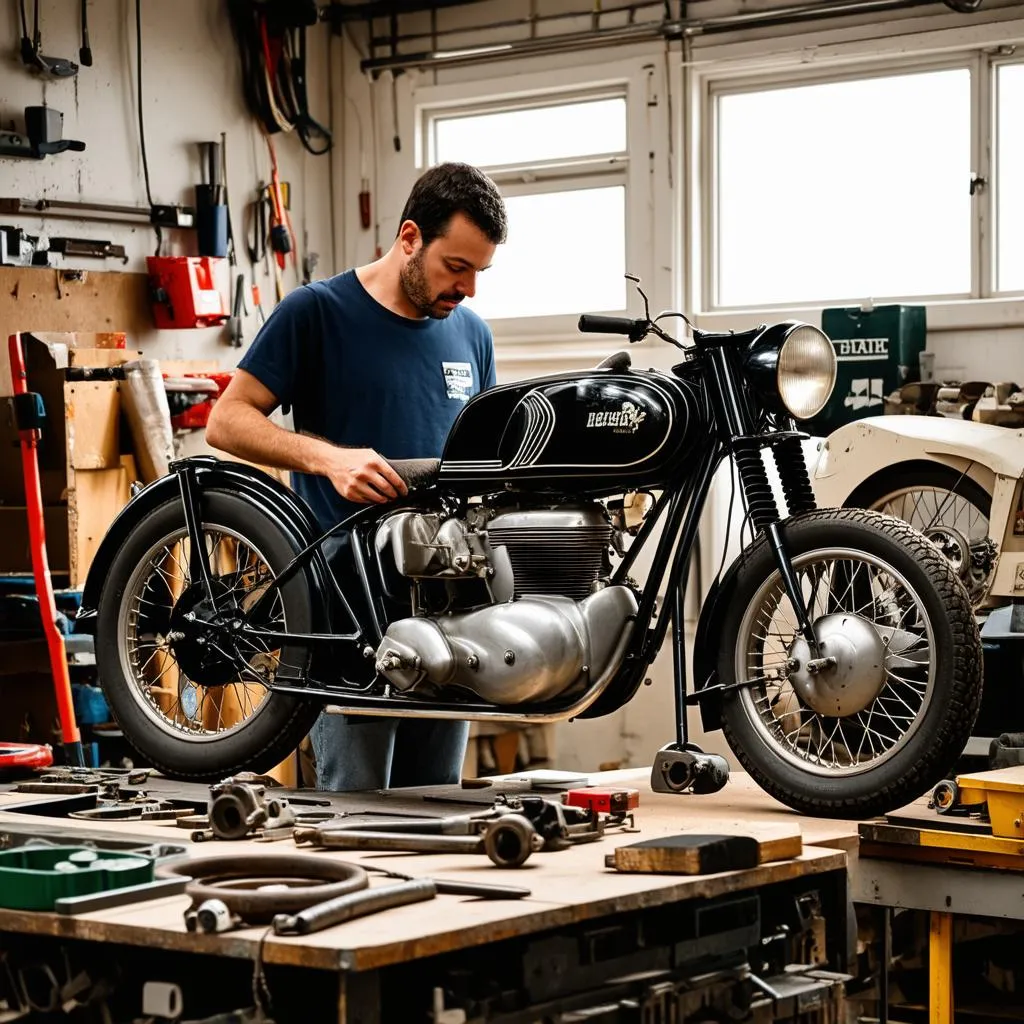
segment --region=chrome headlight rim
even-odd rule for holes
[[[837,381],[838,365],[835,348],[831,340],[823,330],[808,322],[790,322],[782,335],[778,349],[775,377],[779,400],[790,416],[797,420],[805,421],[813,419],[824,410],[832,396]],[[820,355],[815,354],[816,358],[824,358],[824,375],[815,382],[807,381],[807,374],[786,370],[784,356],[787,346],[798,344],[806,339],[807,333],[815,336],[812,340],[820,342]],[[817,397],[809,405],[806,401],[798,408],[794,408],[792,383],[794,376],[801,385],[817,383]]]

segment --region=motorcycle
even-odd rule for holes
[[[633,344],[653,336],[683,351],[669,371],[634,369],[628,350],[610,356],[593,369],[501,384],[469,399],[452,426],[441,459],[392,462],[409,487],[405,498],[363,508],[325,534],[297,494],[254,467],[203,456],[178,460],[168,474],[140,489],[107,530],[86,580],[78,622],[95,630],[97,666],[106,698],[127,740],[149,764],[174,777],[215,781],[243,770],[264,771],[294,750],[325,705],[342,714],[548,723],[610,714],[633,698],[670,631],[674,656],[675,738],[658,756],[687,752],[686,707],[698,704],[705,729],[721,729],[741,765],[767,792],[800,812],[821,816],[870,817],[913,800],[947,775],[971,733],[981,694],[981,648],[969,596],[947,560],[920,534],[896,518],[858,509],[817,508],[796,425],[821,411],[836,381],[835,349],[820,329],[794,320],[725,334],[698,331],[682,313],[651,315],[646,295],[643,318],[580,316],[579,331],[624,336]],[[710,590],[699,619],[688,684],[681,599],[698,525],[716,468],[731,457],[754,539]],[[768,452],[777,466],[787,511],[781,514],[764,465]],[[662,324],[674,316],[690,327],[690,342],[677,341]],[[643,583],[633,578],[641,551],[652,555]]]

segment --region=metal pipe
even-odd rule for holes
[[[372,47],[386,46],[415,39],[431,38],[439,36],[464,35],[486,29],[504,29],[522,26],[532,26],[537,23],[581,19],[591,17],[593,13],[590,9],[585,11],[576,10],[565,12],[540,14],[486,23],[482,25],[473,25],[430,31],[410,32],[393,36],[373,36],[370,41]],[[600,17],[609,17],[620,14],[625,14],[632,17],[637,10],[663,7],[663,0],[645,0],[645,2],[627,4],[619,7],[602,9]]]
[[[821,0],[815,3],[802,3],[775,10],[745,12],[703,19],[691,18],[634,23],[616,28],[518,40],[510,42],[475,45],[448,51],[430,51],[366,59],[361,62],[361,70],[373,72],[419,67],[459,66],[497,60],[558,53],[566,50],[596,48],[623,43],[670,39],[732,31],[740,28],[790,24],[845,15],[939,5],[943,0]],[[496,26],[480,25],[463,31],[481,32]]]

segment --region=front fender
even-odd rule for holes
[[[840,427],[823,441],[811,477],[816,499],[820,507],[843,507],[850,497],[873,478],[899,465],[924,462],[941,462],[961,472],[969,466],[968,475],[991,493],[996,475],[1015,479],[1024,474],[1024,431],[1013,431],[1004,427],[942,417],[902,416],[879,416],[853,422]]]
[[[158,507],[177,498],[180,492],[176,469],[186,464],[194,467],[200,490],[225,490],[250,500],[289,537],[296,549],[304,548],[317,539],[322,533],[309,506],[300,496],[265,472],[253,466],[207,456],[197,456],[171,463],[172,472],[145,486],[126,504],[110,525],[92,561],[83,590],[81,606],[76,619],[76,629],[85,632],[93,628],[101,589],[116,554],[142,519]],[[307,577],[315,593],[329,594],[325,574],[329,571],[319,555],[307,566]],[[317,600],[313,605],[322,610],[326,602]]]

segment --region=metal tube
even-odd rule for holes
[[[555,53],[566,50],[594,48],[622,43],[720,33],[742,28],[789,24],[853,14],[905,9],[937,4],[941,0],[821,0],[821,2],[796,4],[776,10],[745,12],[704,19],[692,18],[634,23],[616,28],[529,38],[504,43],[484,44],[447,51],[423,51],[411,54],[372,58],[361,61],[361,70],[374,72],[419,67],[457,66],[506,59]],[[472,27],[471,31],[480,32],[500,26],[485,24]]]

